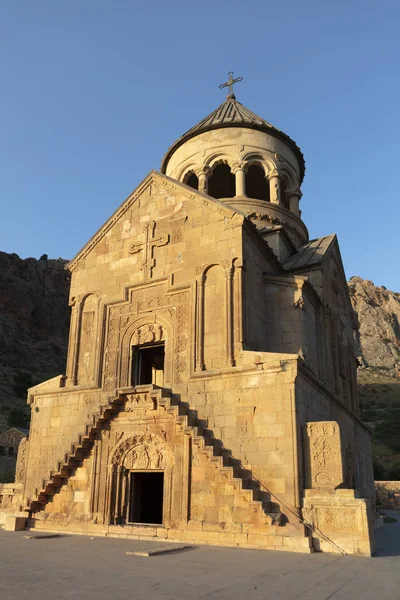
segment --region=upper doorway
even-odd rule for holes
[[[149,344],[141,346],[135,346],[132,350],[132,386],[145,385],[156,385],[162,387],[164,379],[165,347],[164,343],[159,343],[157,344]]]

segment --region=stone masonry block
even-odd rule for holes
[[[4,530],[9,531],[21,531],[25,529],[26,522],[26,518],[24,517],[11,516],[7,516],[5,520],[4,526]]]

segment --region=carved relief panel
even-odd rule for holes
[[[112,457],[112,464],[116,466],[121,466],[131,470],[156,470],[172,468],[173,464],[173,454],[172,450],[168,444],[158,436],[150,433],[143,433],[128,438],[122,441],[116,448]]]
[[[204,361],[205,369],[213,369],[224,368],[226,365],[226,337],[227,333],[226,312],[226,298],[224,269],[219,265],[215,265],[206,270],[204,277],[204,334],[203,338],[204,354]]]
[[[305,449],[305,477],[307,489],[335,489],[342,485],[344,480],[342,452],[340,430],[338,423],[334,421],[327,421],[325,422],[311,422],[306,424],[305,429],[304,441]]]
[[[25,479],[27,458],[28,452],[28,445],[29,443],[28,438],[23,438],[20,443],[18,448],[17,463],[16,465],[15,480],[16,483],[24,483]]]
[[[74,384],[82,385],[90,385],[94,384],[96,377],[95,371],[96,369],[96,352],[98,345],[97,334],[98,312],[98,299],[93,293],[84,298],[78,309],[79,313],[77,336]]]

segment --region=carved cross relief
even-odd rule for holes
[[[142,269],[144,273],[144,279],[152,278],[153,269],[155,265],[154,253],[154,249],[168,244],[169,242],[169,234],[162,235],[157,238],[154,237],[154,232],[156,225],[155,220],[150,223],[148,223],[145,229],[145,241],[142,243],[138,243],[131,245],[129,252],[131,254],[135,254],[142,251],[143,253]]]

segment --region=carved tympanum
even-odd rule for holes
[[[163,330],[161,325],[155,324],[148,324],[138,328],[134,333],[132,337],[132,341],[133,345],[137,345],[145,343],[150,343],[163,340]]]
[[[118,445],[114,452],[112,459],[112,464],[116,466],[123,466],[127,469],[132,470],[137,470],[166,469],[172,467],[173,461],[173,454],[171,449],[167,443],[161,438],[153,434],[147,433],[135,435],[124,440]]]

